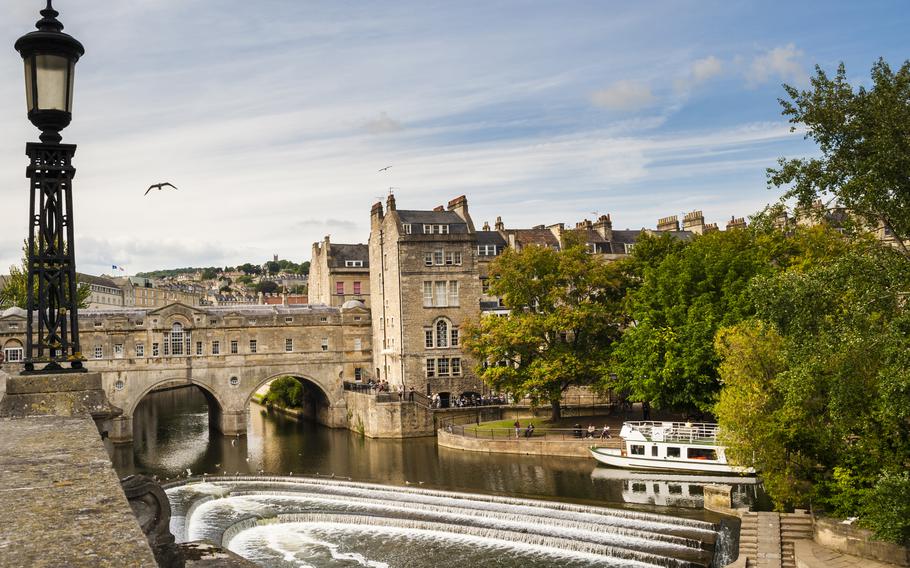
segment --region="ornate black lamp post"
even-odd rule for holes
[[[19,38],[14,45],[24,61],[28,118],[41,132],[40,143],[28,143],[25,150],[31,162],[26,171],[31,187],[27,260],[28,268],[28,312],[25,362],[25,373],[52,373],[84,371],[78,335],[77,292],[74,256],[72,182],[75,172],[71,162],[77,146],[61,143],[60,131],[71,122],[74,66],[85,50],[80,42],[62,31],[64,25],[56,19],[58,14],[48,0],[34,31]],[[36,364],[46,364],[42,369],[36,369]],[[67,370],[60,363],[71,363]]]

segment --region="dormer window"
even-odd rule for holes
[[[423,224],[423,234],[449,234],[449,224]]]
[[[405,234],[411,234],[412,232],[412,225],[408,223],[404,224],[403,225],[403,230]]]

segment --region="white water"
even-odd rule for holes
[[[204,483],[189,483],[167,489],[173,507],[172,530],[179,541],[206,539],[218,542],[264,566],[286,567],[363,566],[374,568],[463,566],[467,563],[530,568],[556,566],[659,566],[672,567],[705,566],[711,560],[711,550],[701,550],[703,541],[712,546],[717,534],[711,523],[646,513],[561,503],[310,478],[244,477],[240,478],[211,478]]]

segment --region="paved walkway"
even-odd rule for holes
[[[897,568],[896,565],[862,558],[839,552],[835,550],[823,547],[810,540],[797,540],[795,544],[795,558],[797,568]]]

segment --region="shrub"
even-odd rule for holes
[[[268,391],[264,398],[265,402],[278,405],[285,407],[300,407],[303,393],[303,388],[300,382],[292,377],[287,376],[283,376],[272,382]]]
[[[876,538],[890,541],[905,545],[910,545],[910,473],[906,471],[898,474],[888,473],[881,476],[871,491],[865,509],[865,514],[862,519],[862,525],[872,530]]]

